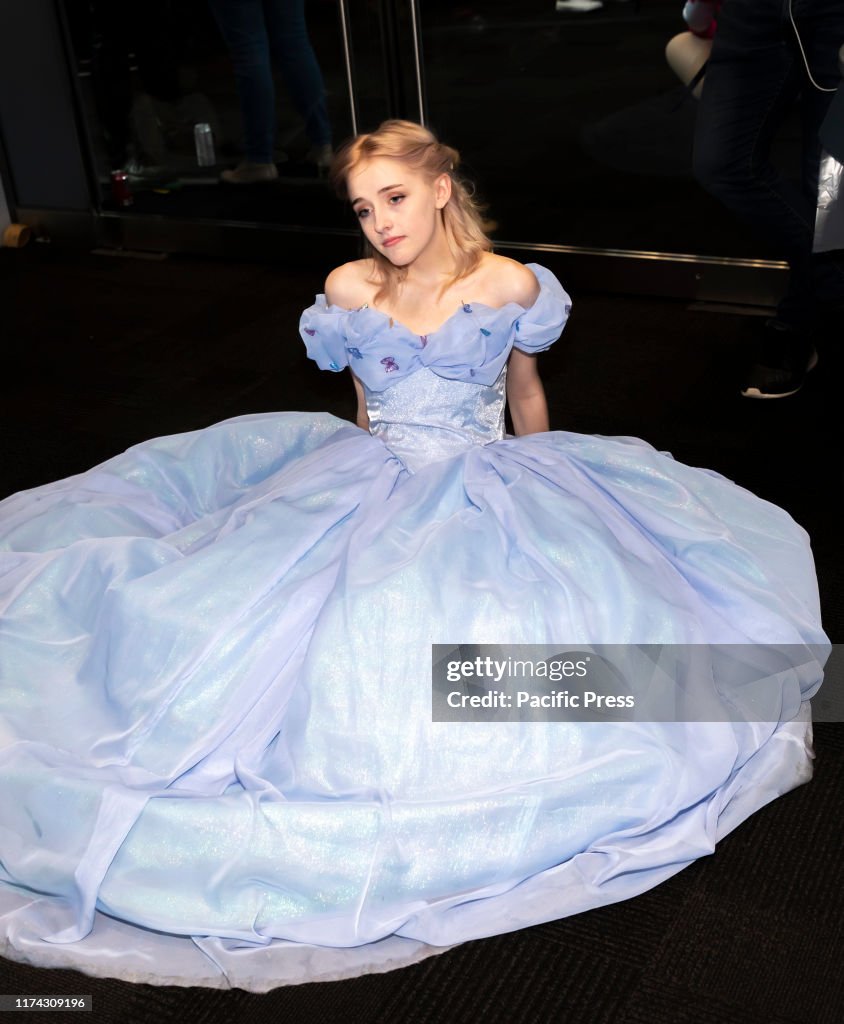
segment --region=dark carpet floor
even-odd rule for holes
[[[844,725],[824,722],[816,727],[816,778],[758,813],[718,845],[717,851],[657,888],[631,901],[509,935],[474,942],[408,969],[345,982],[280,989],[268,995],[140,986],[0,961],[0,994],[93,993],[95,1021],[275,1022],[514,1021],[626,1024],[834,1024],[843,1019],[841,806],[844,793]],[[322,374],[306,360],[296,329],[299,312],[320,288],[331,258],[321,267],[258,266],[178,258],[155,260],[72,254],[36,247],[18,252],[0,251],[0,320],[4,369],[0,382],[0,496],[81,470],[147,437],[193,429],[233,415],[272,409],[326,410],[349,417],[353,410],[351,388],[343,375]],[[691,464],[712,467],[787,509],[809,532],[815,550],[826,629],[834,641],[844,640],[841,543],[842,473],[838,447],[842,359],[829,338],[817,369],[801,394],[781,402],[750,402],[737,397],[736,382],[752,317],[665,300],[593,294],[575,296],[575,311],[563,341],[542,360],[554,428],[589,433],[637,435]]]

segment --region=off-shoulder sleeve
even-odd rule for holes
[[[348,355],[346,349],[346,333],[349,311],[333,305],[328,305],[324,294],[320,294],[313,305],[304,311],[300,320],[300,334],[305,344],[309,358],[313,359],[321,369],[338,372],[348,365]]]
[[[537,353],[548,349],[560,336],[571,311],[571,299],[554,274],[537,264],[525,265],[535,274],[540,286],[539,294],[533,305],[518,317],[514,325],[515,333],[513,344],[515,348],[528,353]]]

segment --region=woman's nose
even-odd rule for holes
[[[391,227],[391,218],[389,208],[384,208],[384,209],[374,211],[375,221],[375,228],[378,233],[383,234]]]

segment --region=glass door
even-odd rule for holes
[[[147,0],[131,5],[114,0],[62,0],[63,19],[100,213],[110,217],[159,218],[272,227],[341,228],[352,225],[327,188],[326,175],[333,148],[363,125],[371,126],[390,116],[419,116],[418,57],[408,5],[386,0]]]
[[[699,186],[692,175],[692,142],[697,101],[678,79],[665,57],[667,42],[685,30],[682,0],[520,0],[483,0],[143,0],[132,7],[116,0],[57,0],[97,215],[112,225],[111,239],[127,246],[203,250],[236,257],[239,236],[277,248],[277,231],[298,231],[305,237],[340,235],[351,254],[356,224],[328,187],[325,172],[332,146],[393,116],[422,120],[463,153],[465,173],[476,182],[500,248],[576,257],[578,271],[587,265],[609,274],[606,287],[764,302],[773,300],[784,274],[774,254]],[[800,135],[796,117],[781,131],[776,159],[798,174]],[[239,172],[245,162],[259,171]]]
[[[659,262],[669,274],[685,266],[689,272],[678,286],[688,293],[700,278],[728,269],[769,270],[782,277],[776,255],[699,186],[692,173],[692,148],[697,100],[676,75],[665,56],[668,42],[686,31],[682,0],[598,0],[589,3],[548,0],[488,0],[455,4],[442,0],[426,0],[421,9],[421,35],[429,126],[460,150],[495,223],[498,243],[538,251],[577,254],[582,266],[591,262],[634,273],[631,258],[653,278]],[[795,116],[784,128],[777,142],[776,160],[799,175],[800,130]],[[624,283],[617,274],[611,286]]]

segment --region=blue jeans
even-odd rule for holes
[[[272,69],[274,60],[277,64],[296,110],[304,120],[306,132],[313,145],[323,145],[331,142],[332,133],[327,111],[323,79],[307,31],[303,0],[209,0],[210,6],[231,55],[241,107],[247,160],[258,163],[272,163],[276,131],[275,94]]]
[[[789,284],[777,316],[785,322],[801,327],[812,320],[818,307],[844,308],[844,265],[839,254],[812,255],[820,149],[818,132],[833,93],[820,92],[809,81],[789,17],[789,0],[724,0],[698,111],[694,154],[695,174],[699,182],[739,217],[768,239],[790,267]],[[819,85],[834,88],[841,82],[837,61],[839,47],[844,43],[844,2],[840,0],[793,0],[793,11],[813,77]],[[801,181],[793,184],[769,161],[773,136],[794,102],[799,100],[802,130]]]

